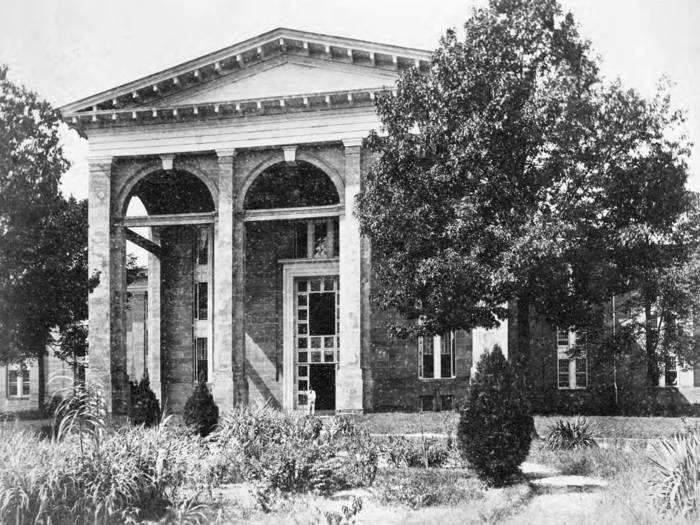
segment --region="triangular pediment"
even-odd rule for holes
[[[202,104],[221,102],[296,96],[345,91],[376,90],[394,86],[397,74],[392,72],[375,71],[370,68],[335,64],[326,62],[307,60],[308,61],[283,62],[270,65],[265,64],[253,69],[219,79],[206,85],[198,86],[176,94],[165,97],[155,102],[155,107],[169,107],[173,105]]]
[[[253,101],[253,106],[265,111],[266,99],[279,97],[279,107],[286,107],[285,97],[318,95],[328,103],[334,103],[340,96],[351,102],[374,96],[373,91],[392,88],[400,71],[412,67],[423,69],[429,67],[431,56],[429,51],[283,28],[279,28],[237,44],[61,107],[62,114],[74,123],[141,118],[150,114],[154,117],[162,115],[162,108],[167,108],[172,117],[181,116],[181,109],[195,117],[201,114],[218,113],[218,107],[198,108],[197,104],[228,103],[237,108],[243,103]],[[182,108],[190,103],[194,107]]]

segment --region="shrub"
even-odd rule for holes
[[[200,436],[205,437],[211,433],[217,426],[219,419],[219,410],[205,382],[200,381],[186,402],[184,409],[183,417],[185,425],[192,427]]]
[[[458,431],[459,446],[462,454],[481,478],[491,485],[502,486],[518,471],[519,466],[528,455],[534,423],[524,391],[524,386],[517,381],[510,365],[504,357],[499,347],[495,345],[493,351],[484,354],[478,364],[475,378],[470,391],[466,407],[461,413]]]
[[[700,497],[700,432],[695,431],[669,439],[661,440],[653,444],[649,455],[654,468],[655,477],[652,481],[654,498],[660,503],[661,509],[667,514],[689,517],[697,513]]]
[[[554,424],[548,427],[548,434],[546,438],[547,447],[552,450],[566,450],[596,447],[597,444],[593,437],[590,423],[583,417],[579,417],[573,424],[569,421],[559,420]]]
[[[438,439],[433,439],[411,440],[401,436],[389,436],[384,442],[381,447],[382,451],[390,465],[397,468],[404,467],[420,467],[424,468],[441,467],[448,461],[450,454],[449,445]]]
[[[140,382],[129,382],[130,390],[130,406],[129,419],[133,425],[143,425],[150,427],[157,425],[160,420],[161,414],[160,406],[157,397],[150,387],[148,376],[144,375]]]

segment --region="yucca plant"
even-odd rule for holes
[[[593,437],[593,427],[585,417],[578,417],[573,424],[569,421],[559,420],[548,428],[548,434],[546,438],[547,447],[552,450],[568,450],[584,448],[596,447],[597,443]]]
[[[697,514],[700,501],[700,432],[695,431],[661,440],[653,443],[649,456],[653,466],[655,475],[652,480],[653,496],[660,504],[661,509],[668,514],[689,517]]]

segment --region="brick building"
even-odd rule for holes
[[[153,389],[170,411],[180,411],[197,378],[207,380],[220,407],[225,410],[237,403],[269,401],[287,409],[303,409],[310,386],[317,392],[317,409],[352,412],[396,408],[448,409],[466,394],[475,361],[483,350],[498,343],[506,352],[515,335],[506,320],[498,329],[449,334],[413,341],[390,339],[386,314],[370,310],[371,252],[351,208],[372,158],[361,144],[370,129],[380,128],[373,101],[379,93],[392,93],[398,73],[408,67],[428,68],[431,54],[427,51],[286,29],[279,29],[62,107],[65,120],[89,140],[89,265],[101,274],[100,284],[89,297],[90,378],[107,386],[111,409],[117,414],[127,409],[127,380],[147,369]],[[556,331],[548,331],[551,346],[541,360],[556,372],[544,378],[543,389],[584,391],[581,364],[558,360]],[[132,306],[127,308],[125,257],[127,240],[148,251],[148,278],[132,291]],[[133,199],[139,199],[147,213],[138,215],[126,213]]]

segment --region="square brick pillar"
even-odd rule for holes
[[[148,253],[148,312],[147,316],[148,330],[148,361],[147,366],[150,384],[151,388],[162,405],[161,361],[161,261],[156,255]],[[152,241],[159,243],[160,236],[158,227],[150,227],[150,236]]]
[[[235,150],[217,150],[219,171],[218,184],[218,215],[214,228],[214,244],[213,306],[214,310],[213,341],[213,369],[212,388],[214,399],[222,412],[230,411],[234,405],[233,356],[233,279],[234,275],[233,264],[233,237],[235,196],[233,176],[233,167]]]
[[[339,218],[340,253],[339,258],[340,313],[340,359],[336,381],[336,412],[363,412],[363,377],[361,365],[362,331],[362,246],[358,220],[353,213],[355,197],[360,192],[361,176],[361,139],[343,141],[345,152],[345,214]]]
[[[110,178],[112,169],[112,157],[91,158],[89,162],[88,203],[88,258],[89,276],[99,272],[99,283],[90,294],[88,307],[89,323],[89,349],[87,379],[103,388],[108,413],[124,415],[128,408],[128,387],[126,370],[125,321],[126,284],[125,263],[125,240],[122,228],[112,225],[112,207]]]

